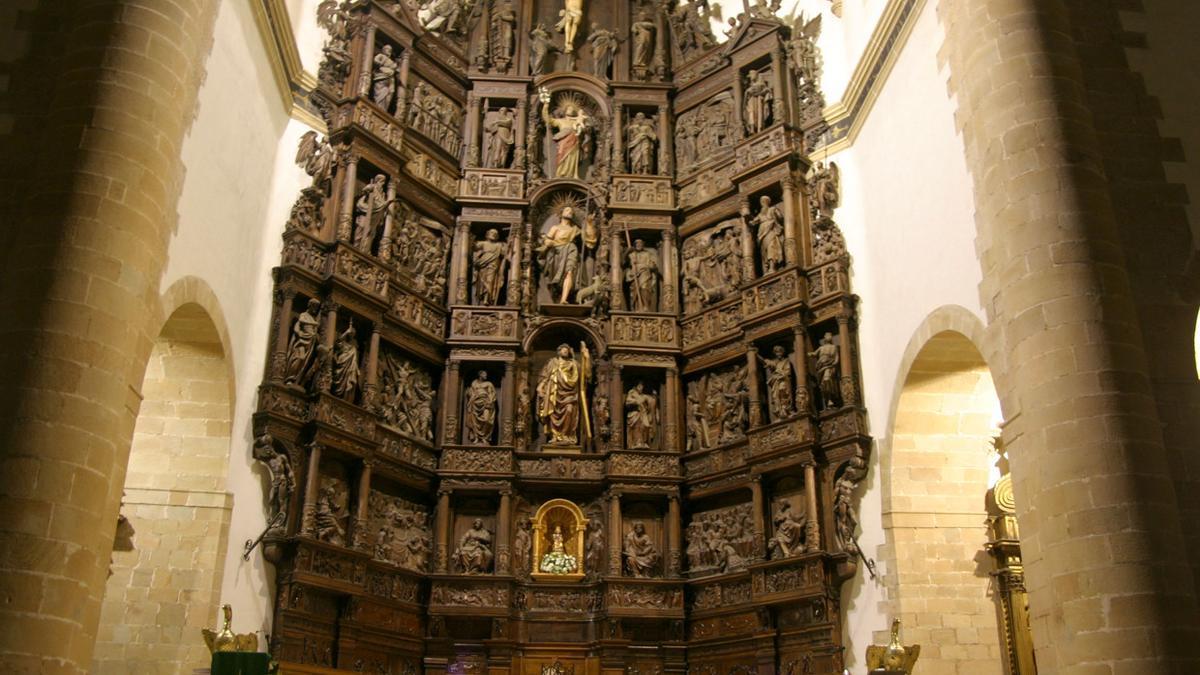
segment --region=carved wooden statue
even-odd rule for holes
[[[519,577],[528,577],[531,571],[532,541],[531,530],[532,522],[527,518],[523,518],[520,522],[514,537],[513,552],[513,570]]]
[[[839,379],[840,352],[834,341],[832,333],[826,332],[823,337],[817,349],[807,355],[816,358],[816,368],[821,392],[826,409],[837,407],[837,402],[840,396]]]
[[[771,559],[782,559],[803,553],[806,549],[805,542],[805,532],[808,518],[806,514],[793,514],[790,502],[785,501],[773,519],[774,533],[768,542],[768,552]]]
[[[529,45],[530,51],[530,74],[536,76],[545,73],[546,59],[550,52],[557,49],[544,25],[539,22],[531,32]]]
[[[461,537],[457,548],[453,554],[453,558],[461,572],[468,574],[484,574],[490,572],[493,559],[492,542],[492,534],[484,527],[481,519],[475,519],[471,527]]]
[[[499,231],[495,228],[487,230],[483,239],[475,243],[472,258],[472,266],[474,286],[474,303],[481,305],[493,306],[499,304],[500,296],[505,284],[505,277],[508,249],[508,245],[499,240]]]
[[[351,322],[345,331],[339,335],[335,344],[333,358],[333,376],[332,391],[334,395],[352,401],[359,389],[360,379],[359,348],[354,324]]]
[[[320,322],[320,302],[315,299],[309,299],[306,310],[299,315],[294,323],[288,346],[285,368],[285,384],[298,384],[303,386],[311,379],[313,359]]]
[[[621,39],[617,36],[616,31],[602,28],[596,23],[592,21],[590,34],[586,41],[591,45],[593,61],[593,73],[597,78],[605,79],[609,77],[614,55]]]
[[[641,112],[637,112],[629,123],[626,132],[630,171],[635,174],[653,174],[655,167],[655,159],[658,142],[658,131],[654,121]]]
[[[377,233],[381,227],[386,210],[390,203],[386,193],[386,176],[378,173],[360,192],[355,206],[356,214],[355,229],[353,239],[353,245],[363,252],[370,253]]]
[[[495,386],[488,381],[486,371],[479,371],[477,378],[472,382],[466,393],[465,414],[465,440],[468,445],[487,445],[491,444],[496,419],[497,405],[497,396]]]
[[[538,404],[538,416],[545,430],[550,444],[575,446],[581,443],[580,432],[582,426],[585,437],[590,435],[586,418],[586,390],[590,360],[586,346],[581,344],[582,362],[577,360],[570,346],[563,344],[558,347],[556,354],[543,367],[537,386]]]
[[[632,61],[634,69],[643,71],[650,66],[654,51],[657,27],[645,8],[638,11],[636,19],[631,26],[632,48]]]
[[[582,238],[583,231],[575,222],[574,210],[568,206],[561,210],[559,221],[543,234],[540,245],[535,249],[542,276],[552,297],[552,301],[566,304],[575,285],[580,266],[580,252],[578,240]]]
[[[513,57],[515,45],[515,34],[518,17],[511,0],[503,0],[495,6],[492,17],[492,52],[493,60],[499,70],[506,71]]]
[[[772,112],[773,90],[769,81],[763,77],[759,71],[752,70],[747,73],[747,80],[743,95],[743,116],[748,134],[752,135],[763,131],[771,122]]]
[[[788,419],[794,415],[795,409],[793,393],[794,369],[792,363],[783,346],[775,345],[772,352],[773,356],[769,357],[757,356],[763,367],[767,388],[768,411],[772,422]]]
[[[626,535],[624,541],[623,556],[626,569],[631,576],[638,578],[647,578],[656,575],[661,556],[660,551],[646,531],[643,522],[634,522],[631,529]]]
[[[485,166],[489,168],[509,168],[512,160],[512,152],[515,141],[515,115],[511,109],[504,107],[490,116],[485,125],[486,148],[485,161]]]
[[[267,500],[270,510],[268,530],[280,531],[285,527],[289,507],[296,483],[290,460],[287,454],[279,451],[275,447],[273,437],[268,433],[264,433],[256,438],[252,450],[252,455],[255,460],[262,462],[266,465],[270,474],[270,487]]]
[[[639,382],[628,392],[625,399],[626,417],[626,440],[628,449],[649,449],[654,445],[660,421],[660,417],[657,398],[651,393],[646,392],[643,383]]]
[[[315,535],[319,540],[338,545],[344,545],[346,532],[345,527],[342,522],[345,515],[343,505],[348,496],[344,486],[339,480],[322,486],[315,504],[314,519]]]
[[[657,312],[659,303],[659,280],[660,274],[657,251],[646,248],[643,239],[633,240],[633,247],[627,256],[626,280],[629,284],[629,306],[633,311],[644,312]]]
[[[393,46],[385,44],[374,58],[374,68],[372,72],[372,98],[377,105],[386,111],[391,111],[395,96],[399,65],[393,57]]]
[[[770,197],[764,195],[760,199],[760,210],[753,222],[756,228],[758,245],[763,274],[770,274],[781,268],[785,261],[784,248],[784,218],[781,210],[778,205],[772,205]]]
[[[594,577],[602,574],[604,567],[604,544],[603,529],[600,521],[593,518],[588,521],[586,542],[584,567],[587,574]]]

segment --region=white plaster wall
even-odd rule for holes
[[[169,249],[169,258],[161,286],[164,290],[188,275],[202,279],[217,296],[229,335],[228,356],[234,369],[234,410],[227,491],[233,495],[233,510],[220,601],[234,606],[234,629],[240,632],[269,630],[272,601],[268,573],[259,554],[244,563],[241,558],[242,542],[259,534],[264,526],[262,469],[255,468],[249,453],[252,441],[251,418],[264,368],[272,308],[270,269],[279,261],[280,238],[292,201],[302,186],[303,172],[291,163],[302,125],[290,121],[272,77],[272,72],[249,5],[245,0],[224,0],[220,7],[205,82],[200,91],[197,117],[181,153],[187,172],[179,206],[179,225]]]
[[[890,417],[904,373],[899,372],[906,349],[917,328],[934,310],[945,305],[960,305],[983,319],[977,288],[982,277],[976,255],[973,190],[954,120],[954,107],[946,88],[947,73],[939,68],[936,55],[944,36],[931,2],[920,13],[916,24],[853,147],[830,158],[840,165],[842,180],[842,205],[836,214],[852,257],[852,288],[861,298],[859,318],[864,397],[870,416],[870,432],[877,441],[860,507],[861,549],[873,559],[884,542],[879,465],[893,426]],[[848,584],[843,599],[846,611],[847,665],[853,673],[864,671],[863,659],[874,632],[887,629],[890,621],[880,604],[885,598],[883,583],[870,580],[862,568],[857,579]],[[847,0],[847,11],[859,0]]]

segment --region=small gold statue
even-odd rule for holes
[[[209,629],[201,629],[204,639],[211,653],[222,652],[258,652],[258,638],[255,633],[241,634],[234,634],[231,628],[232,618],[232,606],[225,603],[222,607],[224,618],[224,624],[219,633]]]
[[[887,646],[872,645],[867,648],[866,657],[869,673],[877,673],[891,675],[911,675],[920,652],[920,645],[903,646],[899,641],[900,621],[897,619],[892,622],[890,641]]]

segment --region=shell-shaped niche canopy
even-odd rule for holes
[[[585,578],[584,561],[584,543],[586,519],[580,507],[567,499],[552,499],[540,506],[533,519],[533,554],[531,575],[534,580],[550,582],[577,582]]]

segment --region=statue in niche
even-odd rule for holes
[[[539,99],[542,104],[542,120],[552,132],[556,148],[555,177],[564,178],[580,179],[580,162],[584,148],[589,139],[594,121],[583,109],[579,99],[573,96],[567,97],[561,108],[561,117],[552,117],[550,109],[551,93],[543,87],[539,92]]]
[[[350,48],[352,32],[348,6],[341,5],[335,0],[322,0],[317,9],[317,23],[329,33],[329,39],[323,47],[324,58],[319,66],[318,77],[321,83],[335,90],[340,89],[349,73],[352,63]]]
[[[600,575],[604,568],[604,542],[602,526],[597,519],[589,519],[587,526],[587,536],[585,546],[585,569],[589,575],[595,577]]]
[[[354,246],[365,253],[370,253],[377,233],[383,221],[386,210],[391,203],[386,194],[386,175],[378,174],[360,191],[355,205],[356,217],[353,241]]]
[[[465,532],[460,539],[459,544],[452,556],[458,567],[459,571],[466,574],[484,574],[490,571],[493,559],[492,544],[492,535],[484,526],[482,520],[477,518],[473,522],[472,527]]]
[[[341,481],[334,480],[325,484],[320,488],[314,509],[314,519],[315,535],[319,540],[341,546],[345,544],[346,531],[342,521],[345,515],[344,507],[348,494]]]
[[[393,49],[391,45],[385,44],[374,58],[374,68],[371,75],[372,81],[372,100],[385,111],[391,111],[395,96],[399,65],[393,57]]]
[[[583,244],[590,247],[595,245],[595,240],[588,241],[585,230],[575,223],[575,210],[570,206],[563,206],[558,222],[542,235],[541,243],[535,250],[540,268],[553,302],[564,304],[568,302],[580,271],[581,253],[576,239],[583,240]]]
[[[305,310],[299,315],[294,323],[289,341],[286,361],[284,383],[304,386],[311,379],[314,350],[319,333],[320,315],[320,302],[315,299],[310,299]]]
[[[781,209],[776,205],[772,205],[769,196],[764,195],[760,199],[760,210],[753,222],[757,230],[757,236],[759,251],[763,274],[770,274],[778,270],[784,264],[784,219]]]
[[[775,422],[792,417],[795,412],[793,393],[794,368],[791,361],[782,345],[774,345],[772,352],[773,356],[767,357],[756,355],[764,370],[767,388],[768,411],[771,421]]]
[[[503,106],[499,111],[490,116],[485,125],[485,133],[487,144],[485,159],[485,165],[489,168],[509,168],[515,141],[515,115],[512,110]]]
[[[834,341],[832,333],[826,332],[822,338],[818,347],[814,351],[809,352],[808,356],[816,359],[815,369],[816,369],[821,393],[824,399],[824,408],[832,408],[837,407],[837,402],[840,396],[839,379],[840,351]]]
[[[707,419],[706,419],[700,402],[696,397],[693,392],[689,392],[685,405],[686,427],[686,453],[714,446],[710,438]]]
[[[810,171],[808,178],[812,191],[811,201],[813,206],[814,215],[820,216],[824,218],[831,218],[840,201],[840,172],[836,163],[831,161],[827,166],[824,162],[817,162]]]
[[[499,240],[499,231],[492,227],[485,234],[483,239],[475,243],[472,257],[475,303],[481,305],[494,306],[499,304],[501,292],[505,284],[504,278],[508,252],[508,245]]]
[[[541,572],[558,575],[572,574],[578,570],[578,562],[575,557],[566,552],[564,542],[564,535],[561,525],[556,524],[549,536],[551,543],[550,551],[543,556],[538,568]]]
[[[593,308],[591,316],[602,319],[607,317],[611,298],[611,282],[603,270],[593,276],[592,280],[587,285],[580,288],[576,291],[576,303],[583,305],[591,304]]]
[[[497,393],[494,385],[488,381],[486,371],[481,370],[469,387],[466,396],[465,427],[466,445],[489,445],[494,431],[497,411]]]
[[[554,357],[549,360],[542,369],[537,386],[538,406],[538,416],[547,433],[549,445],[580,445],[581,413],[587,410],[586,389],[590,371],[590,355],[585,344],[581,344],[581,360],[577,361],[570,346],[563,344],[559,346]],[[588,420],[584,417],[582,426],[585,438],[590,435]]]
[[[374,556],[376,560],[390,561],[392,557],[393,543],[394,536],[391,530],[386,527],[380,527],[377,533],[375,543]]]
[[[642,112],[637,112],[626,130],[630,170],[633,174],[653,174],[655,167],[655,156],[658,143],[658,133],[656,125],[653,119],[649,118]]]
[[[647,532],[643,523],[635,520],[630,531],[625,535],[622,555],[626,569],[630,575],[636,578],[647,578],[655,575],[661,556],[657,547]]]
[[[772,116],[773,89],[769,81],[758,71],[750,70],[747,76],[747,82],[743,93],[744,103],[743,107],[745,124],[748,134],[752,135],[761,132],[768,126]]]
[[[507,70],[512,59],[515,49],[515,33],[518,17],[513,7],[511,0],[501,0],[494,9],[492,16],[492,22],[493,60],[501,71]]]
[[[660,420],[657,398],[651,393],[645,391],[644,383],[639,382],[628,392],[625,399],[626,417],[626,440],[628,449],[650,449],[656,441],[656,434]]]
[[[657,27],[645,8],[641,8],[631,26],[632,48],[632,63],[635,70],[643,71],[650,66],[654,50]]]
[[[532,540],[531,521],[527,518],[521,518],[514,538],[513,555],[513,562],[515,573],[522,578],[528,576],[531,570]]]
[[[564,9],[559,11],[560,19],[556,25],[555,30],[564,34],[565,53],[570,54],[574,52],[574,44],[583,14],[583,0],[564,0]]]
[[[360,382],[359,349],[354,323],[350,322],[346,330],[339,335],[334,346],[333,361],[333,377],[332,390],[333,394],[344,399],[352,401],[358,391]]]
[[[621,39],[617,35],[615,30],[603,29],[596,22],[592,22],[589,36],[586,41],[591,45],[593,60],[593,74],[600,79],[608,79],[615,52]]]
[[[774,533],[768,541],[768,552],[770,559],[780,559],[797,555],[805,551],[805,531],[808,518],[807,513],[793,514],[791,503],[784,501],[773,519]]]
[[[551,51],[557,50],[548,32],[542,23],[538,23],[530,33],[530,50],[531,56],[530,65],[531,75],[537,76],[544,74],[546,65],[546,58]]]
[[[633,241],[633,246],[627,255],[626,279],[629,284],[629,305],[632,310],[638,312],[658,312],[659,296],[659,278],[660,274],[657,251],[646,248],[642,238]]]
[[[276,449],[273,437],[265,432],[256,438],[252,450],[252,458],[265,464],[270,474],[270,485],[267,501],[270,512],[268,523],[268,532],[281,532],[286,526],[288,511],[296,483],[289,455]]]

